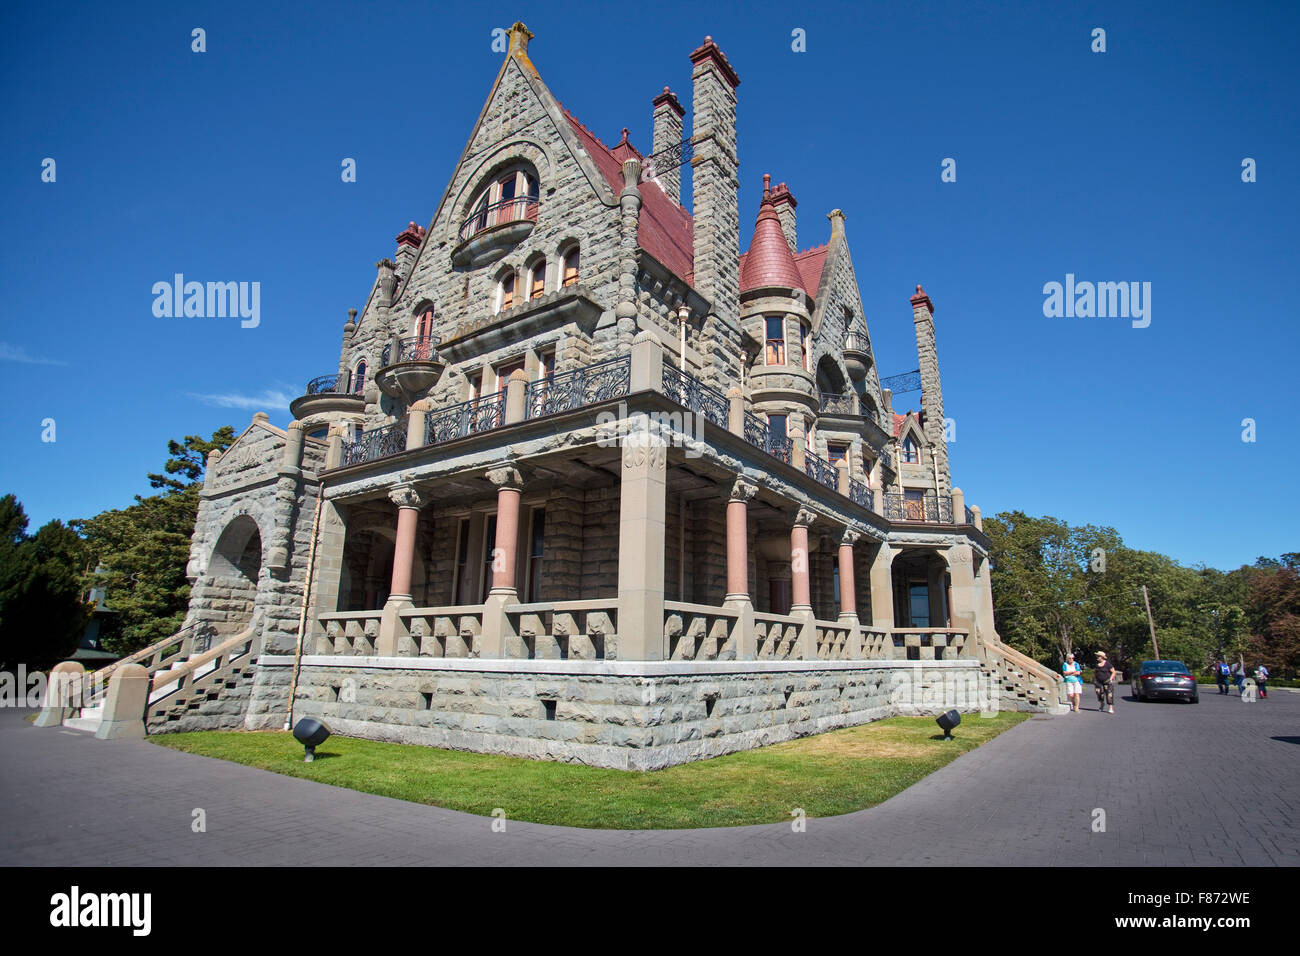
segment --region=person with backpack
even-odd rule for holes
[[[1240,660],[1232,665],[1232,676],[1234,684],[1239,692],[1244,691],[1245,671]]]
[[[1265,664],[1259,663],[1255,671],[1255,677],[1258,689],[1258,694],[1261,699],[1267,699],[1267,694],[1266,683],[1269,676],[1269,672]]]
[[[1214,669],[1217,686],[1221,695],[1229,695],[1229,686],[1230,668],[1222,658],[1215,662]]]

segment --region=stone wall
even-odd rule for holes
[[[418,663],[388,658],[384,667],[327,658],[306,658],[300,673],[295,719],[310,716],[323,720],[335,733],[397,742],[637,770],[652,770],[902,714],[931,714],[955,707],[967,713],[981,710],[977,662],[815,662],[777,666],[752,661],[723,669],[714,665],[620,665],[609,662],[482,662],[467,660]],[[247,722],[248,727],[279,727],[293,659],[264,659]]]

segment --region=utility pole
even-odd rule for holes
[[[1153,647],[1154,655],[1158,660],[1160,657],[1154,624],[1150,608],[1148,592],[1147,588],[1144,584],[1141,589],[1143,593]]]

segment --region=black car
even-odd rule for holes
[[[1149,660],[1143,662],[1138,672],[1133,675],[1132,684],[1132,691],[1135,697],[1142,701],[1167,698],[1182,699],[1196,704],[1199,700],[1198,686],[1194,677],[1182,662],[1170,660]]]

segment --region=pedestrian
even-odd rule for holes
[[[1097,662],[1095,667],[1093,680],[1098,699],[1098,711],[1107,708],[1109,713],[1114,714],[1114,697],[1113,688],[1115,677],[1115,668],[1110,662],[1105,651],[1096,651]]]
[[[1234,684],[1240,693],[1244,689],[1245,671],[1240,659],[1232,665],[1232,676]]]
[[[1225,695],[1229,694],[1229,686],[1230,668],[1221,657],[1215,664],[1216,683],[1219,689],[1220,694]]]
[[[1255,676],[1259,697],[1265,699],[1267,698],[1267,692],[1266,683],[1269,676],[1269,672],[1266,666],[1262,662],[1256,666]]]
[[[1067,695],[1070,704],[1071,712],[1079,712],[1082,690],[1081,667],[1076,661],[1073,653],[1068,653],[1062,668],[1065,679]]]

